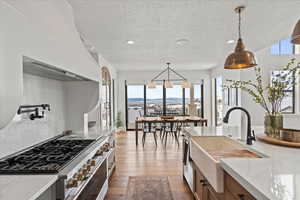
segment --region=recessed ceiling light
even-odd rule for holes
[[[188,43],[190,41],[187,39],[178,39],[177,41],[176,39],[176,44],[179,45],[184,45]]]
[[[129,40],[128,39],[127,44],[132,45],[136,42],[133,42],[135,41]]]
[[[228,44],[232,44],[236,41],[234,40],[228,40],[227,42]]]

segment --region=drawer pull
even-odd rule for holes
[[[200,179],[200,182],[203,186],[207,185],[207,181],[202,179],[201,181]]]
[[[239,199],[241,200],[245,200],[245,195],[243,194],[238,194]]]

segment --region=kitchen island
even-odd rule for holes
[[[251,197],[247,198],[247,194],[240,195],[237,199],[250,199],[252,198],[262,200],[300,200],[300,168],[299,166],[300,162],[299,149],[277,146],[264,143],[256,140],[253,145],[246,145],[244,141],[239,140],[240,134],[239,128],[225,127],[194,127],[184,129],[185,134],[190,136],[193,142],[193,137],[197,137],[200,141],[202,136],[227,136],[243,145],[251,151],[263,156],[260,158],[221,158],[219,163],[221,168],[224,170],[225,180],[227,176],[238,183],[240,187],[246,190]],[[220,195],[220,198],[216,196],[216,199],[226,199],[225,195]],[[196,188],[197,182],[193,184],[192,190]],[[201,168],[201,166],[197,166],[194,162],[196,168]],[[197,181],[197,176],[193,180]],[[225,182],[223,187],[227,187]]]

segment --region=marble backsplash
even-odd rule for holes
[[[30,120],[26,114],[16,115],[12,121],[4,128],[0,130],[0,158],[38,143],[62,133],[65,128],[65,111],[66,105],[65,84],[61,81],[53,80],[31,75],[27,74],[24,74],[24,87],[22,103],[23,105],[30,104],[38,104],[47,103],[51,105],[51,112],[45,111],[45,117],[41,119]]]

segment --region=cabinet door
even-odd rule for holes
[[[219,200],[219,194],[216,193],[212,187],[213,186],[208,185],[205,187],[206,193],[205,191],[206,197],[206,199],[204,200]]]
[[[226,189],[224,193],[224,200],[237,200],[235,196],[233,196],[233,194],[229,191]]]
[[[230,174],[225,173],[225,194],[226,200],[230,197],[228,196],[232,196],[237,200],[255,200],[255,198],[245,189],[234,179],[229,175]]]
[[[204,176],[203,176],[199,170],[195,169],[195,185],[194,183],[195,190],[194,194],[196,199],[199,200],[206,200],[205,195],[205,189],[206,181]]]

